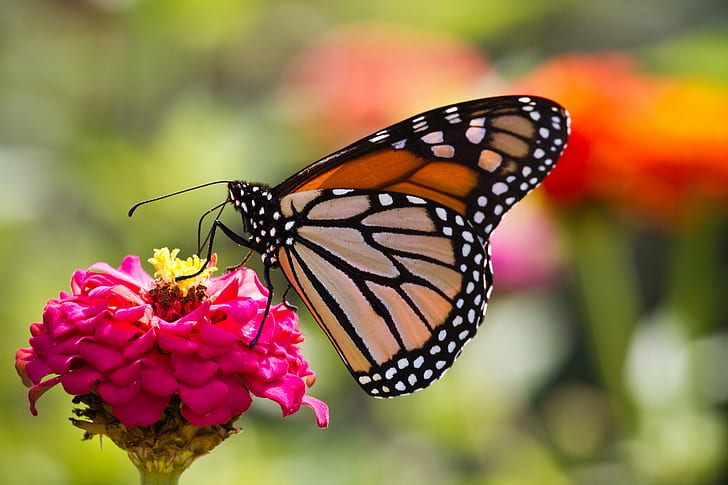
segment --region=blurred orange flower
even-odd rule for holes
[[[332,147],[346,144],[395,122],[408,115],[467,98],[471,91],[474,97],[481,97],[474,90],[477,81],[482,80],[489,71],[489,64],[478,50],[454,38],[410,31],[397,26],[378,24],[359,24],[332,31],[304,50],[293,62],[283,76],[281,90],[284,103],[299,119],[301,126],[308,130],[311,136]]]
[[[544,183],[545,190],[553,200],[566,206],[591,200],[605,201],[649,216],[658,221],[669,223],[683,221],[708,204],[728,204],[728,87],[706,81],[654,76],[640,72],[636,62],[625,54],[607,53],[594,55],[566,55],[553,59],[521,79],[517,84],[518,92],[532,92],[551,97],[567,107],[572,116],[572,132],[568,148],[551,175]]]

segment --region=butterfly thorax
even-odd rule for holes
[[[241,213],[244,230],[250,235],[248,242],[250,248],[260,254],[265,265],[274,266],[277,262],[277,250],[281,246],[283,237],[282,216],[268,186],[238,181],[228,183],[229,198],[236,210]]]

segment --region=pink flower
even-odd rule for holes
[[[328,425],[328,409],[326,404],[306,394],[306,389],[316,379],[297,345],[304,339],[297,326],[297,315],[283,304],[273,306],[263,326],[259,339],[252,349],[249,345],[259,330],[267,299],[267,292],[252,271],[244,268],[197,284],[191,279],[176,284],[174,278],[155,280],[142,269],[138,256],[126,256],[117,270],[103,262],[75,272],[71,282],[71,293],[61,293],[60,298],[48,301],[43,313],[43,322],[31,324],[30,348],[17,350],[16,369],[30,390],[31,413],[36,414],[35,403],[43,393],[59,382],[70,395],[82,395],[95,392],[112,407],[114,416],[127,428],[157,423],[175,393],[180,397],[182,414],[194,427],[225,423],[248,409],[254,396],[272,399],[281,406],[283,417],[295,413],[303,403],[313,409],[320,428]]]
[[[516,290],[516,289],[547,286],[557,280],[563,270],[563,256],[560,245],[556,223],[549,215],[545,207],[537,199],[527,198],[505,217],[491,237],[493,271],[496,276],[498,289]]]

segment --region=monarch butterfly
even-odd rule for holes
[[[227,201],[241,214],[245,239],[216,219],[210,234],[210,252],[215,229],[219,228],[233,241],[262,255],[266,285],[273,294],[268,271],[278,266],[332,343],[358,384],[373,397],[395,397],[425,388],[447,371],[480,325],[493,284],[488,237],[507,210],[543,181],[565,148],[569,130],[569,113],[551,100],[532,96],[504,96],[463,102],[425,112],[377,132],[305,168],[275,187],[238,181],[229,181]]]

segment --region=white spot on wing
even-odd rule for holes
[[[497,182],[493,184],[492,188],[492,192],[496,195],[500,195],[508,191],[508,185],[503,182]]]
[[[373,137],[369,139],[370,142],[375,143],[383,140],[389,137],[389,134],[385,132],[385,133],[380,134]]]
[[[410,195],[407,195],[406,197],[409,202],[415,204],[425,204],[426,202],[425,200],[419,197]]]
[[[444,140],[444,136],[442,131],[438,131],[434,132],[431,132],[421,137],[422,141],[429,144],[433,144],[442,143]]]
[[[479,144],[484,138],[486,132],[484,128],[480,127],[472,127],[472,126],[467,129],[465,133],[466,137],[471,143],[475,144]]]
[[[388,206],[392,204],[393,203],[393,199],[391,195],[384,193],[383,194],[379,194],[378,198],[382,206]]]

